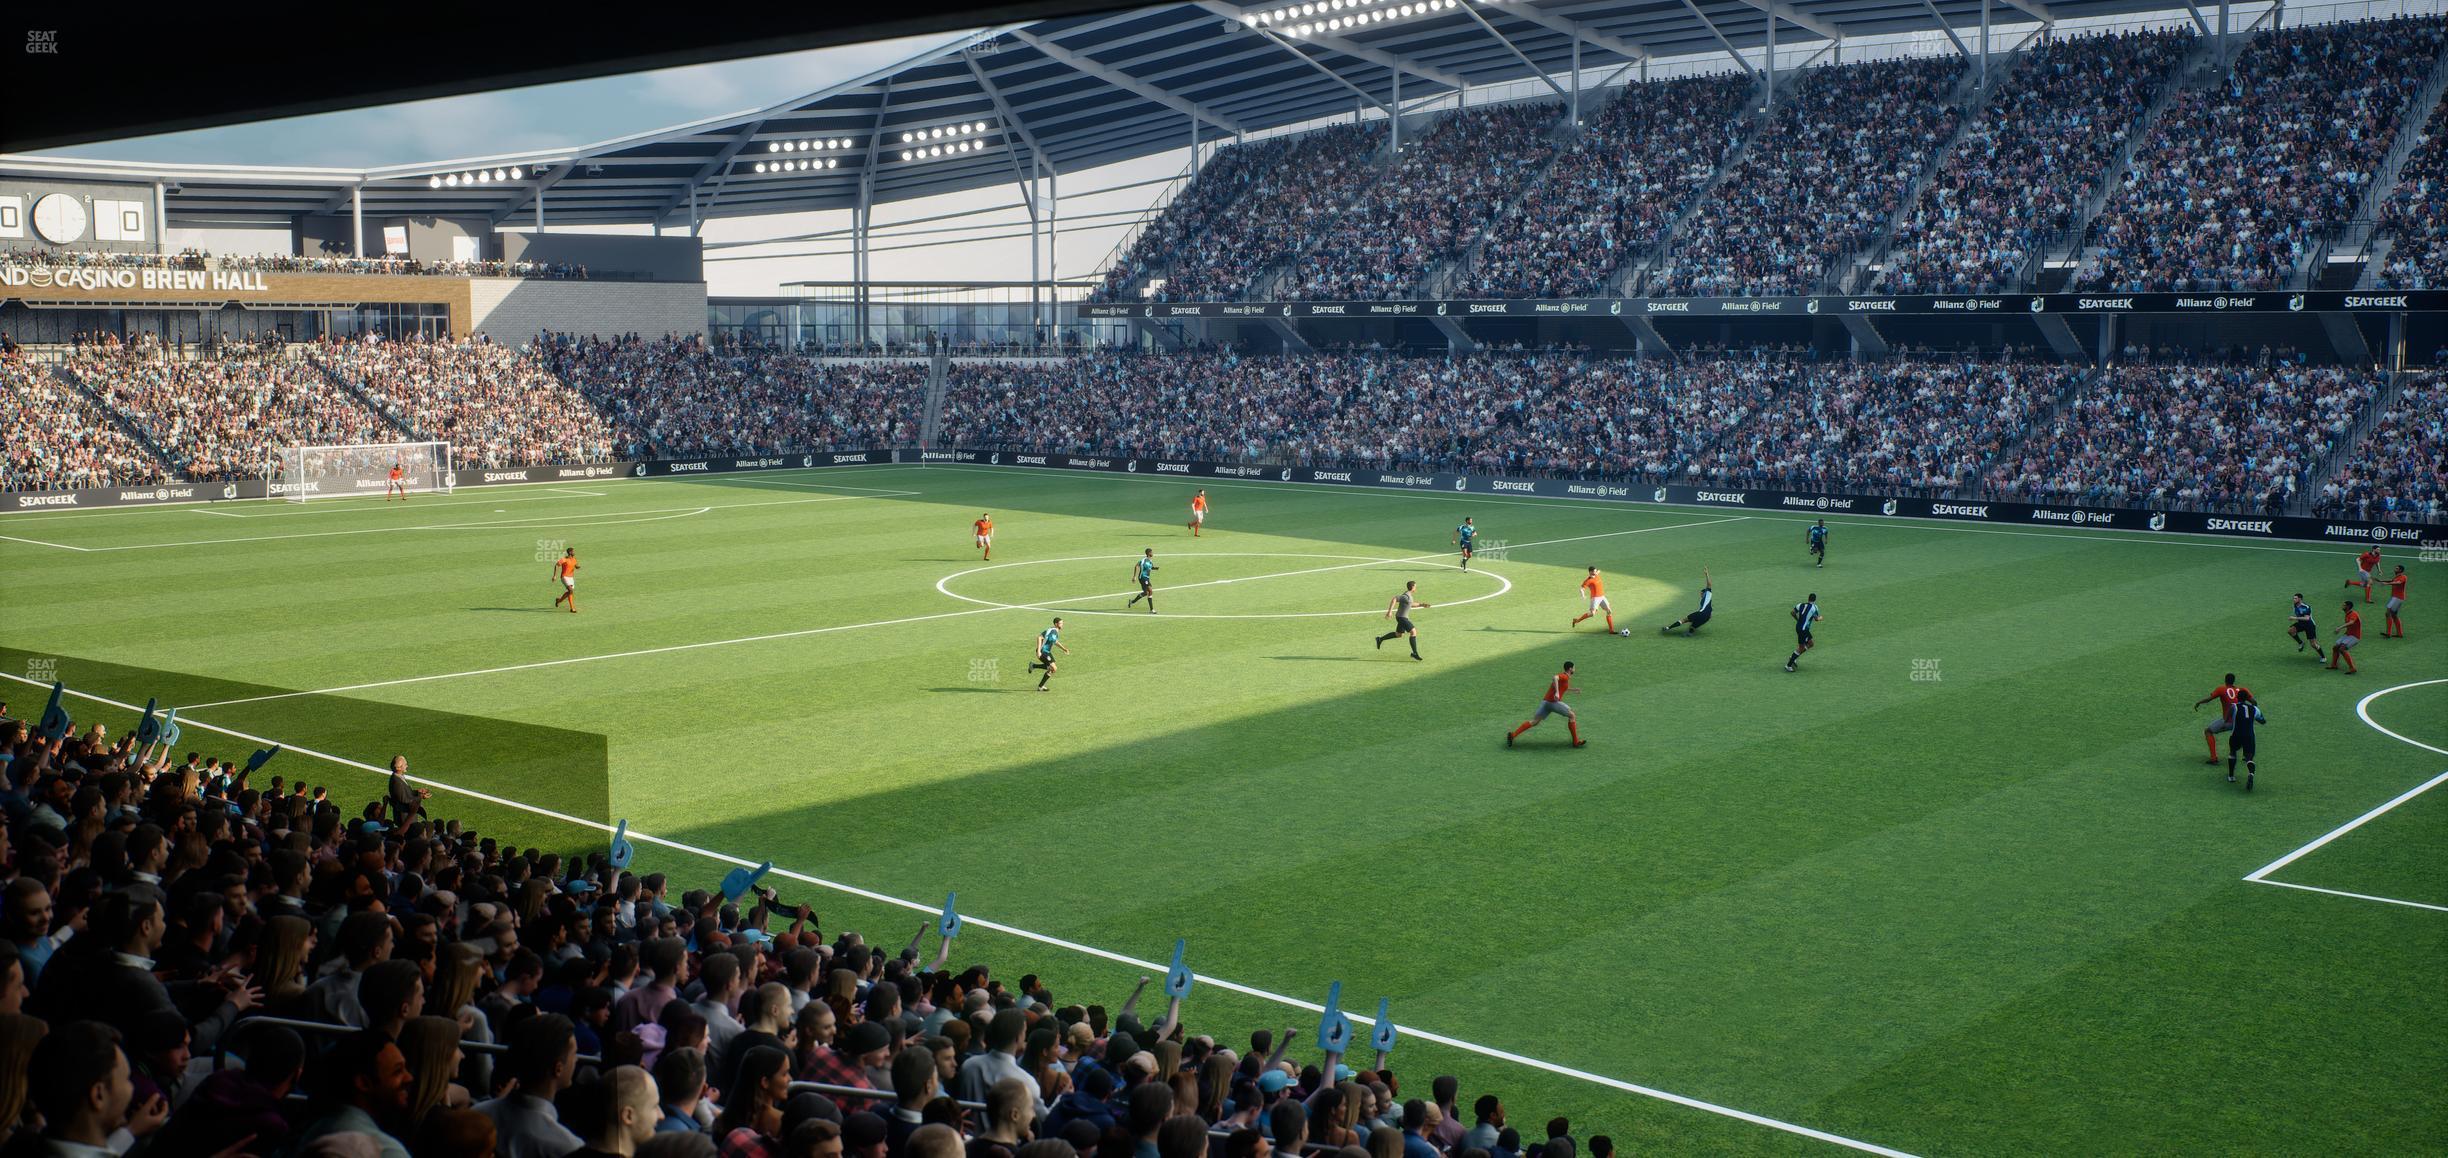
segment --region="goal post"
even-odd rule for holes
[[[391,471],[395,465],[401,470],[400,484],[408,494],[447,493],[452,487],[451,447],[447,442],[426,441],[318,446],[283,446],[267,465],[267,498],[298,503],[320,499],[386,495]]]

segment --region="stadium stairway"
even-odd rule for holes
[[[950,361],[949,352],[939,346],[933,353],[930,360],[921,425],[921,447],[936,447],[940,429]]]
[[[184,478],[182,465],[153,440],[147,432],[69,369],[65,362],[53,362],[47,368],[54,379],[86,399],[91,406],[126,434],[162,467],[168,478]]]
[[[1544,187],[1554,168],[1584,133],[1572,123],[1567,111],[1547,135],[1558,146],[1539,167],[1517,187],[1510,198],[1489,217],[1487,225],[1479,228],[1459,252],[1434,266],[1422,277],[1411,296],[1428,299],[1444,298],[1459,280],[1473,270],[1488,245],[1492,228],[1518,207],[1534,192]]]
[[[1749,107],[1737,124],[1738,141],[1723,155],[1717,167],[1676,213],[1661,234],[1658,244],[1650,252],[1629,256],[1609,282],[1609,290],[1618,296],[1639,297],[1648,278],[1666,268],[1688,221],[1699,208],[1709,203],[1716,189],[1744,159],[1769,113],[1767,79],[1755,85]],[[1779,80],[1795,77],[1803,71],[1798,67],[1779,74]]]
[[[2356,450],[2379,420],[2396,405],[2408,375],[2406,371],[2396,370],[2387,374],[2383,385],[2372,402],[2339,437],[2334,445],[2304,476],[2304,484],[2290,502],[2290,514],[2309,516],[2319,485],[2340,478]]]
[[[2215,37],[2202,36],[2175,67],[2173,78],[2129,125],[2125,141],[2103,171],[2102,178],[2086,200],[2074,223],[2054,242],[2041,244],[2023,280],[2024,288],[2041,292],[2060,291],[2092,255],[2087,243],[2092,225],[2124,182],[2137,149],[2148,138],[2165,111],[2180,93],[2206,85],[2219,74]]]
[[[2330,288],[2341,265],[2354,274],[2353,280],[2335,288],[2371,288],[2394,240],[2378,236],[2378,221],[2386,204],[2397,188],[2404,166],[2433,125],[2448,87],[2448,48],[2444,48],[2414,101],[2409,106],[2392,147],[2366,189],[2355,216],[2325,253],[2319,272],[2320,288]],[[2448,131],[2448,122],[2443,122],[2440,131]]]
[[[1886,215],[1877,234],[1859,250],[1838,260],[1823,276],[1819,292],[1855,293],[1869,285],[1875,276],[1874,267],[1882,268],[1900,227],[1911,219],[1933,178],[1942,170],[1949,157],[1984,114],[1991,99],[2000,88],[2015,82],[2016,74],[2030,57],[2027,51],[2009,49],[1992,65],[1989,85],[1981,88],[1979,68],[1971,66],[1948,99],[1951,105],[1962,110],[1954,131],[1932,149],[1895,209]]]
[[[337,389],[349,395],[362,407],[382,420],[403,441],[449,441],[440,434],[415,430],[404,417],[385,406],[332,366],[309,353],[299,355],[319,372],[322,377]]]

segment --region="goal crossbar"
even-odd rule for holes
[[[444,441],[402,442],[279,447],[266,465],[266,497],[276,500],[302,502],[332,498],[448,493],[452,486],[451,446]]]

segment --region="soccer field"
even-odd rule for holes
[[[2352,548],[1837,518],[1822,570],[1813,570],[1801,516],[1211,481],[1207,534],[1184,529],[1192,481],[982,468],[890,467],[463,491],[453,497],[20,515],[0,523],[0,696],[27,715],[52,674],[89,696],[184,705],[185,747],[242,758],[263,739],[291,746],[265,769],[368,799],[393,752],[438,784],[435,807],[521,846],[600,847],[614,818],[649,836],[639,864],[711,888],[733,858],[774,861],[784,897],[896,945],[955,889],[971,927],[954,956],[1046,976],[1059,1001],[1116,1005],[1180,936],[1202,978],[1185,1015],[1199,1032],[1311,1026],[1331,981],[1355,1015],[1390,997],[1407,1092],[1441,1071],[1505,1097],[1528,1136],[1553,1112],[1637,1152],[1799,1152],[1848,1142],[1912,1153],[2438,1153],[2448,1130],[2448,788],[2418,795],[2251,881],[2247,879],[2448,769],[2448,665],[2438,567],[2410,560],[2409,640],[2382,639],[2374,601],[2355,677],[2325,669],[2283,637],[2289,598],[2301,590],[2333,635]],[[2249,796],[2204,763],[2202,698],[2231,670],[2264,705],[2259,785]],[[1503,746],[1566,659],[1587,748],[1554,720]],[[1421,661],[1371,642],[1403,581],[1418,580]],[[1629,639],[1566,626],[1595,564]],[[1059,611],[1071,649],[1045,695],[1027,670],[1037,632]],[[546,559],[577,547],[581,615],[552,611]],[[1717,615],[1695,638],[1658,632],[1695,604],[1703,565],[1716,577]],[[1818,593],[1818,646],[1788,675],[1792,604]],[[1133,558],[1155,548],[1160,614],[1125,609]],[[1482,560],[1462,574],[1448,541],[1465,514],[1481,527]],[[132,711],[78,699],[76,718],[129,727]],[[991,564],[970,543],[980,511],[998,524]]]

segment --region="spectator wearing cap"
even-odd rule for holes
[[[495,1124],[499,1158],[562,1158],[580,1147],[581,1140],[560,1123],[554,1100],[574,1079],[577,1055],[574,1032],[568,1018],[555,1014],[536,1014],[517,1024],[508,1035],[508,1050],[503,1067],[514,1086],[498,1096],[475,1107]]]
[[[960,1073],[960,1098],[966,1101],[982,1101],[994,1083],[1008,1077],[1018,1077],[1028,1085],[1032,1100],[1042,1104],[1042,1092],[1037,1082],[1019,1065],[1017,1057],[1023,1047],[1028,1025],[1027,1014],[1014,1007],[997,1012],[989,1028],[986,1050],[963,1064]]]
[[[1223,1158],[1269,1158],[1271,1149],[1266,1135],[1256,1128],[1242,1127],[1229,1132],[1223,1147]]]
[[[884,1119],[870,1111],[850,1112],[842,1124],[842,1139],[845,1158],[886,1158],[888,1145],[889,1131]]]
[[[1058,1098],[1048,1113],[1046,1130],[1049,1135],[1058,1134],[1073,1121],[1087,1122],[1101,1131],[1112,1128],[1115,1123],[1110,1103],[1115,1091],[1115,1079],[1112,1072],[1102,1067],[1083,1066],[1075,1088]]]
[[[403,1053],[392,1038],[376,1030],[358,1030],[316,1063],[323,1087],[319,1095],[320,1115],[298,1133],[298,1146],[303,1150],[328,1134],[359,1135],[371,1139],[382,1158],[409,1158],[407,1149],[390,1131],[402,1129],[414,1081]]]
[[[811,1055],[803,1074],[807,1080],[837,1086],[872,1090],[877,1088],[867,1073],[871,1067],[883,1064],[889,1055],[892,1035],[881,1026],[868,1021],[851,1026],[836,1048],[818,1050]],[[876,1104],[870,1101],[833,1094],[845,1112],[854,1113]]]

